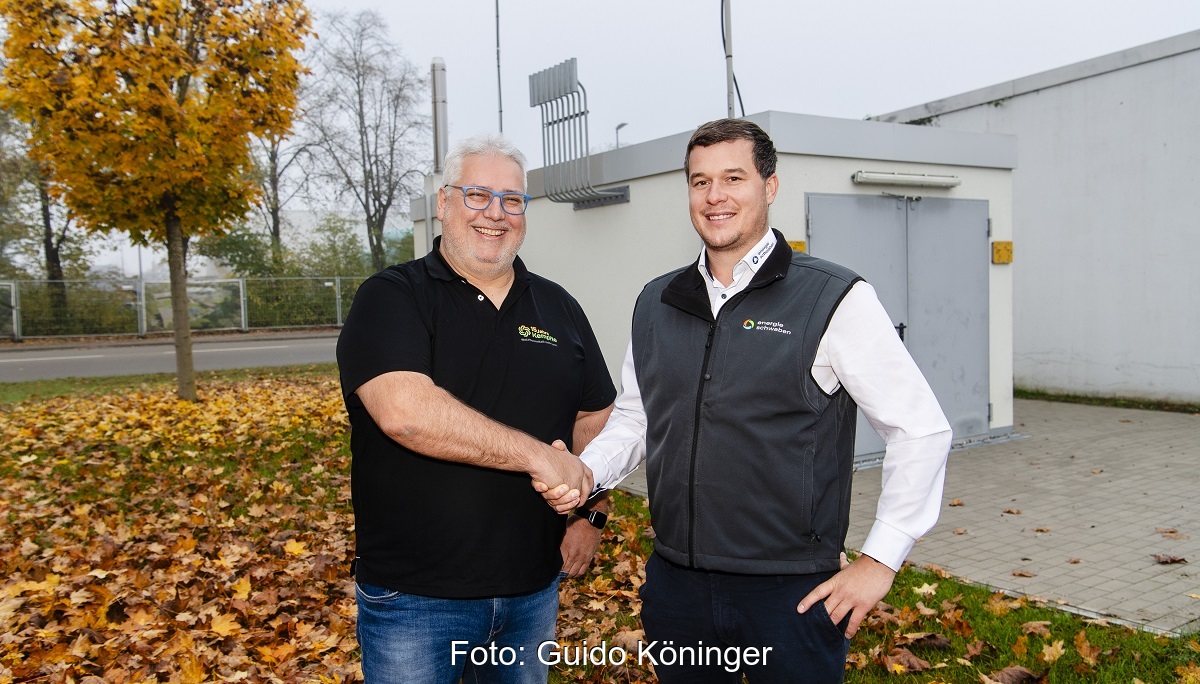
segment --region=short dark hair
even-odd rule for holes
[[[723,142],[739,140],[749,140],[753,145],[753,156],[756,170],[765,181],[776,172],[777,154],[773,142],[764,130],[753,122],[743,119],[725,118],[708,122],[700,126],[693,134],[687,145],[684,162],[685,176],[690,177],[690,154],[695,147],[707,147]]]

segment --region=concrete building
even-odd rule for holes
[[[779,152],[780,190],[771,211],[771,223],[796,247],[855,269],[877,288],[885,306],[949,415],[958,442],[985,439],[1012,430],[1012,274],[1009,263],[992,263],[992,244],[1011,240],[1011,171],[1016,161],[1013,137],[772,112],[749,116],[772,136]],[[529,173],[529,231],[521,255],[532,270],[563,285],[579,299],[594,326],[612,375],[617,378],[628,340],[633,303],[646,281],[695,260],[702,246],[690,222],[683,160],[690,131],[592,156],[591,177],[598,188],[628,184],[630,202],[576,211],[571,204],[551,202],[544,196],[542,168]],[[888,174],[913,174],[908,183],[940,182],[920,174],[940,176],[946,187],[862,184],[851,180],[856,171],[878,172],[886,183],[898,180]],[[858,455],[865,459],[878,455],[883,443],[860,417]],[[411,205],[417,255],[428,252],[423,201]]]
[[[1002,133],[1017,137],[1019,166],[1013,174],[1014,296],[1014,375],[1019,387],[1100,396],[1125,396],[1192,402],[1200,401],[1200,235],[1200,124],[1200,30],[1072,65],[877,117],[881,121],[907,123],[936,129]]]

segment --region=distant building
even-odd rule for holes
[[[1016,140],[1012,137],[765,111],[748,117],[769,132],[779,152],[779,192],[769,214],[771,223],[797,249],[845,265],[875,285],[895,327],[940,400],[959,444],[1010,434],[1013,424],[1011,345],[1011,264],[994,257],[994,247],[1011,241],[1011,170],[1016,161]],[[683,163],[690,131],[590,156],[590,177],[598,189],[629,185],[629,202],[576,210],[571,203],[552,202],[545,194],[546,168],[529,172],[529,228],[521,254],[531,270],[564,285],[581,302],[594,328],[612,375],[619,380],[636,297],[649,280],[696,259],[702,246],[690,222]],[[860,415],[855,455],[865,462],[880,456],[884,443]],[[410,206],[416,255],[429,251],[425,201],[416,197]],[[746,326],[735,307],[720,324]]]
[[[1101,396],[1126,396],[1194,402],[1200,399],[1200,159],[1200,30],[1027,77],[876,117],[880,121],[1016,135],[1019,155],[1013,177],[1014,300],[1014,376],[1018,387]]]

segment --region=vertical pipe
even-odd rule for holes
[[[343,326],[341,277],[336,275],[334,279],[336,323],[339,328]],[[430,220],[428,217],[426,220]]]
[[[241,330],[246,333],[249,329],[248,322],[248,303],[246,289],[246,278],[242,277],[237,280],[240,294],[241,318]]]
[[[145,291],[145,281],[139,276],[136,287],[136,306],[137,314],[138,336],[144,338],[147,334],[147,321]]]
[[[13,311],[13,340],[18,342],[22,340],[21,320],[20,309],[19,281],[13,281],[11,293],[11,304]]]
[[[503,109],[502,100],[501,77],[500,38],[500,27],[499,0],[495,0],[496,16],[496,51],[497,73],[498,110],[499,120],[499,133],[503,134]]]
[[[735,110],[735,91],[733,62],[731,8],[731,0],[722,0],[723,12],[723,30],[726,65],[727,87],[727,118],[734,118]]]
[[[446,69],[444,60],[438,56],[432,59],[431,71],[432,91],[434,154],[434,173],[441,173],[444,160],[448,150],[448,111],[446,87]]]

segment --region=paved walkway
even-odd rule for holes
[[[1017,399],[1015,431],[1029,437],[951,453],[941,517],[936,527],[918,543],[909,559],[918,566],[936,564],[954,576],[1016,594],[1040,597],[1073,611],[1137,625],[1156,632],[1195,633],[1200,630],[1200,416]],[[872,469],[856,473],[848,546],[861,544],[873,520],[882,470]],[[1152,554],[1185,558],[1189,563],[1158,564]],[[630,489],[644,488],[644,480],[635,480]]]

